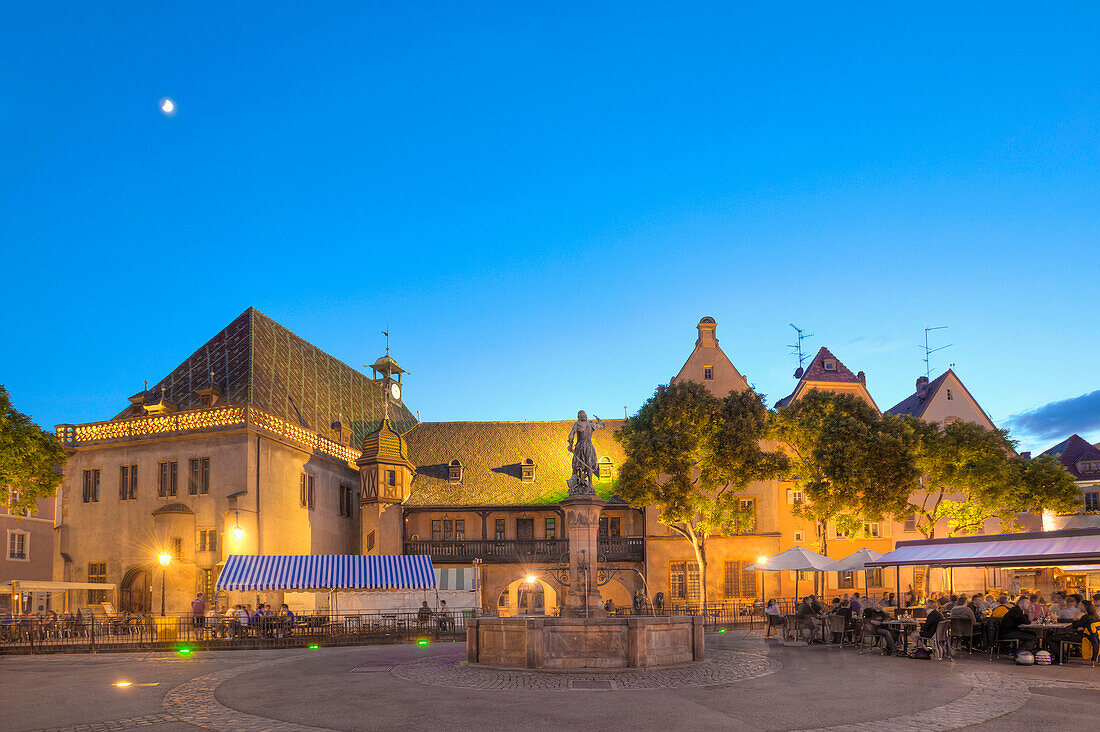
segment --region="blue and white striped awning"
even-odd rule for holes
[[[270,590],[323,591],[342,589],[356,590],[371,589],[427,589],[436,587],[435,575],[430,557],[426,555],[372,556],[354,555],[229,555],[216,583],[216,589],[230,591],[266,591]]]

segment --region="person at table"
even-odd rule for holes
[[[884,602],[884,607],[897,607],[897,602],[895,594],[896,593],[890,592]]]
[[[845,629],[852,627],[853,619],[853,611],[850,605],[850,601],[846,599],[835,598],[833,607],[829,614],[843,617],[845,621],[844,624]],[[833,633],[832,639],[834,643],[841,641],[838,633]]]
[[[801,629],[806,629],[808,632],[808,642],[813,643],[816,639],[816,629],[821,624],[817,614],[814,610],[811,601],[812,596],[808,596],[801,602],[796,610],[796,626]]]
[[[886,649],[886,654],[893,655],[896,651],[896,643],[893,632],[883,624],[890,619],[888,615],[875,605],[872,604],[863,609],[863,618],[869,627],[867,628],[877,636],[881,637]]]
[[[426,600],[422,602],[422,606],[418,609],[417,616],[417,620],[422,626],[431,621],[432,611]]]
[[[1073,621],[1069,627],[1056,629],[1051,634],[1051,648],[1055,653],[1054,663],[1060,664],[1068,660],[1061,656],[1062,642],[1075,643],[1080,643],[1085,634],[1093,623],[1100,622],[1100,618],[1095,607],[1091,602],[1083,600],[1079,609],[1082,613],[1080,617]]]
[[[1036,634],[1020,627],[1030,622],[1028,614],[1030,603],[1028,596],[1021,596],[1007,611],[1000,619],[998,634],[999,639],[1014,639],[1019,641],[1018,650],[1035,651],[1038,639]]]
[[[1074,622],[1081,618],[1085,613],[1081,607],[1078,607],[1076,600],[1072,597],[1068,597],[1064,599],[1063,604],[1057,616],[1060,621]]]
[[[1057,591],[1052,595],[1050,607],[1050,612],[1058,618],[1066,605],[1067,596],[1065,592]]]
[[[278,617],[279,623],[281,627],[280,634],[283,637],[292,634],[296,621],[295,615],[286,603],[281,605]]]
[[[906,607],[913,607],[916,603],[916,596],[911,584],[909,585],[906,593],[905,594],[905,599]]]
[[[924,623],[910,634],[910,641],[914,647],[920,647],[920,640],[927,640],[933,638],[940,622],[944,620],[944,616],[940,609],[945,602],[942,597],[939,603],[930,599],[925,604],[925,616]]]
[[[764,611],[766,615],[773,616],[778,616],[783,614],[775,599],[770,599]]]
[[[1028,596],[1028,606],[1027,613],[1028,617],[1031,622],[1037,622],[1041,620],[1046,613],[1046,609],[1044,605],[1037,594],[1033,593]]]
[[[852,612],[857,618],[861,615],[863,607],[863,599],[858,591],[853,596],[850,606]]]

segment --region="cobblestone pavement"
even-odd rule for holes
[[[1030,679],[999,672],[965,671],[958,675],[971,685],[971,692],[956,701],[913,714],[856,724],[814,728],[803,732],[937,732],[958,729],[983,723],[1017,711],[1029,701],[1032,688],[1052,687],[1086,689],[1100,689],[1100,684],[1096,683],[1045,679]]]
[[[439,655],[400,664],[391,670],[391,674],[407,681],[456,688],[483,690],[528,690],[559,691],[585,689],[590,690],[629,690],[713,686],[757,677],[776,672],[782,666],[779,662],[760,654],[722,650],[710,650],[707,663],[687,667],[636,672],[609,672],[545,673],[476,668],[463,665],[461,654]]]
[[[41,732],[113,732],[117,730],[124,730],[142,727],[146,727],[178,721],[175,717],[169,714],[156,714],[91,724],[52,728],[41,730]]]
[[[163,706],[173,718],[202,728],[222,732],[307,732],[325,729],[270,719],[237,711],[221,703],[215,696],[215,689],[226,680],[259,668],[268,668],[274,663],[287,663],[301,656],[292,656],[285,658],[258,662],[221,670],[200,676],[172,689],[164,698]]]

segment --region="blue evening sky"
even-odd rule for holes
[[[0,237],[3,263],[1,376],[18,406],[45,426],[110,418],[147,379],[153,384],[250,304],[349,365],[367,364],[385,350],[381,329],[391,328],[393,353],[409,371],[405,402],[426,420],[565,419],[581,408],[610,418],[635,408],[688,357],[700,316],[715,316],[722,348],[771,403],[793,388],[790,321],[815,334],[807,348],[826,345],[853,370],[867,371],[869,388],[883,409],[908,395],[922,369],[923,327],[950,325],[935,336],[934,374],[952,364],[997,423],[1053,402],[1023,446],[1047,447],[1074,430],[1100,440],[1096,274],[1100,221],[1100,12],[1094,3],[922,4],[899,10],[870,5],[687,3],[255,3],[41,3],[6,3],[0,13]],[[175,99],[177,115],[160,114],[160,98]]]

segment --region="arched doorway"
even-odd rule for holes
[[[557,610],[557,594],[552,587],[540,579],[529,580],[525,578],[512,582],[502,590],[498,598],[498,609],[501,616],[518,616],[531,615],[538,616],[552,614]]]
[[[119,594],[120,612],[132,612],[142,614],[150,612],[151,608],[151,579],[147,569],[139,567],[135,567],[127,571],[122,580]]]

